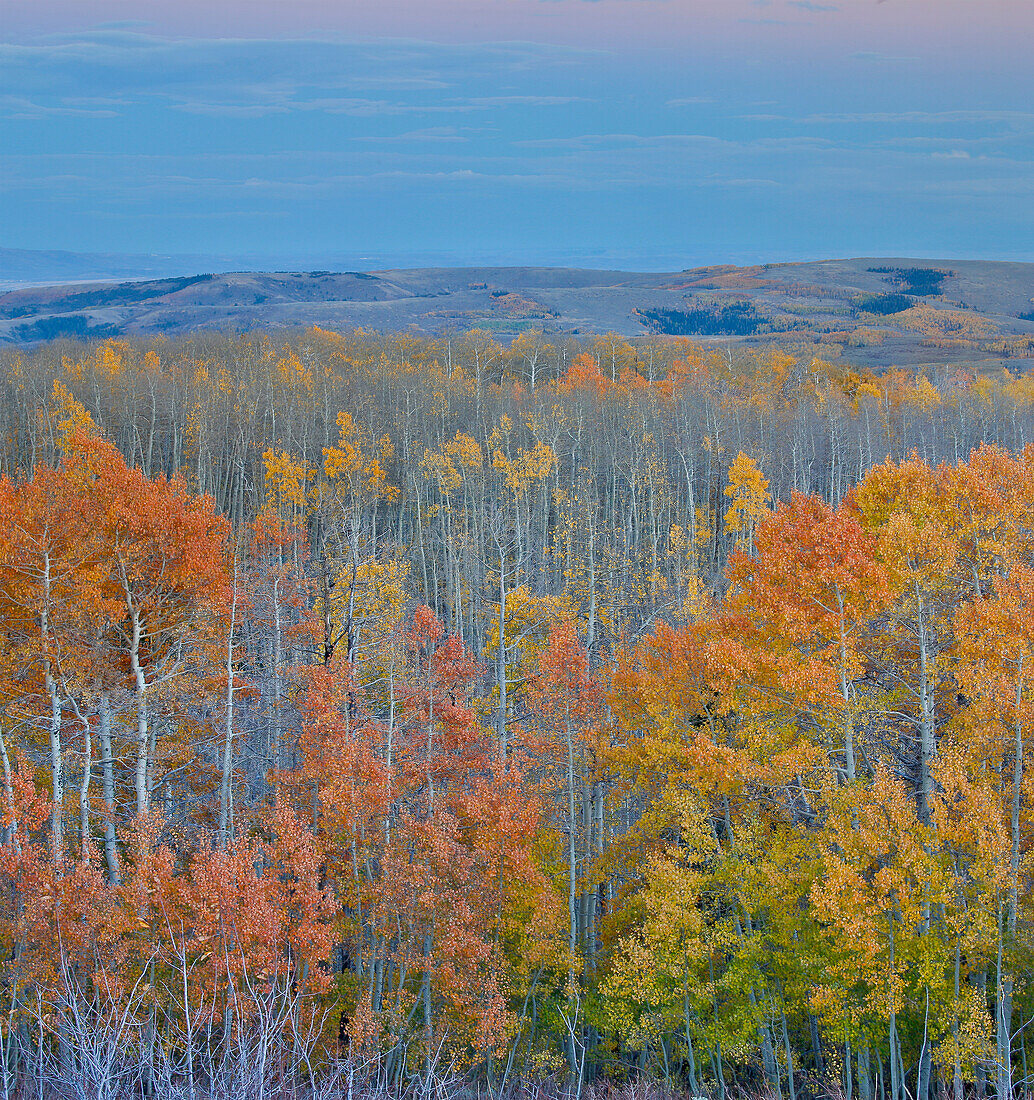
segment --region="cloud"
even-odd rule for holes
[[[617,132],[613,133],[595,133],[556,138],[525,139],[513,143],[522,148],[564,150],[614,148],[675,147],[698,146],[728,146],[732,143],[720,138],[708,135],[669,134],[663,135],[645,135]]]
[[[502,95],[470,98],[462,101],[471,107],[518,106],[552,106],[591,102],[588,98],[577,96],[536,95]]]
[[[150,21],[138,19],[123,19],[121,20],[110,20],[95,24],[94,30],[105,31],[132,30],[141,30],[154,25]]]
[[[850,55],[853,59],[858,60],[876,62],[890,62],[894,63],[919,61],[917,56],[890,55],[885,53],[870,51],[857,51]]]
[[[447,43],[405,39],[345,40],[305,38],[283,39],[187,39],[160,37],[125,25],[74,35],[57,35],[27,43],[0,43],[0,94],[28,98],[41,110],[60,107],[60,97],[90,94],[123,96],[149,105],[214,116],[245,118],[310,110],[362,115],[464,110],[511,105],[535,106],[571,102],[573,97],[527,92],[518,86],[512,95],[490,94],[503,82],[540,81],[543,71],[583,63],[598,52],[574,47],[522,42]],[[445,103],[444,96],[470,90],[470,102]]]
[[[474,106],[458,104],[445,105],[435,104],[408,104],[389,101],[346,97],[326,97],[305,100],[286,97],[261,103],[225,103],[193,100],[171,104],[172,109],[192,114],[231,118],[255,118],[299,112],[313,112],[331,115],[344,115],[359,118],[369,118],[436,113],[463,113],[477,110]]]
[[[999,234],[1007,220],[1015,240],[1030,240],[1029,204],[1013,182],[1034,172],[1034,115],[1007,69],[969,92],[931,63],[920,87],[910,77],[909,58],[860,51],[853,66],[843,58],[873,42],[852,34],[852,6],[840,0],[700,0],[699,31],[685,50],[674,25],[691,0],[595,4],[588,0],[535,4],[536,27],[553,34],[580,20],[589,44],[612,41],[602,24],[624,11],[627,24],[668,16],[662,49],[591,49],[517,41],[449,42],[308,35],[181,39],[129,24],[0,44],[0,176],[6,222],[26,247],[32,234],[62,246],[147,250],[245,247],[248,218],[273,226],[304,248],[357,231],[370,242],[451,239],[456,252],[475,247],[479,233],[513,233],[534,250],[561,234],[607,243],[614,224],[667,246],[674,232],[711,234],[718,252],[794,239],[809,251],[820,233],[849,228],[873,250],[918,222],[938,226],[948,240],[957,232]],[[888,38],[885,48],[932,58],[939,39]],[[452,10],[494,5],[492,0],[442,0]],[[739,16],[793,31],[736,28]],[[472,23],[440,33],[488,34]],[[215,244],[208,237],[223,218],[230,225]],[[760,50],[757,43],[778,38],[780,50]],[[720,49],[708,36],[722,23]]]
[[[465,143],[470,141],[470,137],[463,134],[453,127],[440,126],[408,131],[394,135],[370,135],[355,137],[355,141],[366,143],[397,144],[426,143]]]
[[[693,233],[719,221],[725,234],[744,221],[757,233],[803,209],[813,218],[839,225],[848,217],[867,221],[853,247],[837,251],[864,255],[863,238],[876,252],[912,254],[897,233],[898,218],[929,217],[931,225],[955,226],[976,217],[1016,227],[1011,236],[1021,243],[1030,196],[1017,181],[1030,174],[1026,164],[931,155],[952,152],[952,145],[882,148],[883,132],[859,142],[857,130],[810,133],[735,139],[711,133],[555,132],[557,117],[549,113],[537,137],[523,137],[530,115],[522,118],[519,130],[441,125],[410,127],[388,119],[378,125],[370,142],[365,133],[345,134],[334,148],[195,153],[19,154],[2,159],[0,187],[4,209],[39,212],[75,225],[88,213],[96,232],[151,232],[157,210],[164,226],[174,226],[185,242],[246,240],[275,252],[278,233],[295,248],[360,247],[355,232],[368,233],[361,247],[448,241],[457,256],[492,243],[482,230],[461,237],[460,230],[489,210],[506,209],[532,256],[550,241],[536,226],[549,226],[559,236],[577,211],[590,211],[571,236],[592,244],[596,219],[620,219],[626,211],[662,211],[665,217],[694,218],[698,209],[709,213],[687,223]],[[669,237],[655,230],[646,244],[639,235],[640,222],[628,220],[640,248],[670,247]],[[807,250],[815,248],[805,221],[800,217],[792,229]],[[719,260],[735,249],[723,237],[714,244]],[[887,232],[877,246],[869,234]],[[415,239],[412,226],[428,226]],[[879,221],[889,207],[895,218]]]
[[[422,91],[446,89],[452,85],[444,80],[427,76],[417,76],[389,73],[379,75],[353,76],[346,79],[343,83],[358,90],[369,89],[400,91]]]
[[[89,105],[92,101],[88,99],[77,100],[65,98],[50,104],[42,103],[26,97],[0,93],[0,117],[15,120],[30,120],[35,121],[57,117],[102,118],[115,118],[120,113],[109,106],[119,102],[114,100],[96,101],[96,105]],[[103,102],[111,105],[102,106]]]
[[[1010,196],[1027,196],[1034,195],[1034,176],[1026,175],[1011,177],[1002,176],[960,179],[935,180],[924,184],[925,193],[960,198],[991,198]]]
[[[937,111],[919,111],[822,113],[805,116],[801,121],[828,123],[855,123],[939,125],[957,123],[1004,123],[1027,124],[1034,123],[1034,112],[994,109],[957,109]]]
[[[959,109],[940,111],[923,111],[919,110],[871,112],[825,112],[798,116],[783,114],[746,114],[738,116],[741,120],[759,122],[780,122],[810,124],[933,125],[1002,123],[1023,126],[1034,123],[1034,112],[992,109]]]
[[[233,118],[254,118],[298,112],[314,112],[363,118],[417,115],[470,113],[499,107],[518,106],[546,107],[588,101],[579,97],[537,96],[504,96],[455,99],[444,102],[421,102],[411,103],[350,97],[327,97],[304,99],[285,94],[260,103],[227,103],[193,100],[172,104],[172,109],[193,114]]]
[[[839,11],[839,7],[836,5],[816,3],[811,0],[788,0],[789,5],[811,13],[825,13]]]

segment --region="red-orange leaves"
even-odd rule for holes
[[[539,676],[532,686],[531,696],[537,712],[553,723],[571,722],[590,723],[599,720],[602,696],[598,680],[589,674],[587,653],[579,640],[573,623],[565,621],[551,626],[547,644],[541,655]]]
[[[848,700],[846,683],[859,673],[858,640],[865,627],[888,605],[891,596],[886,571],[876,559],[876,541],[844,507],[836,510],[816,498],[793,493],[789,504],[780,504],[774,513],[759,524],[755,538],[756,558],[734,553],[728,572],[733,587],[728,604],[742,617],[749,645],[756,650],[761,674],[767,666],[772,688],[806,702],[840,709]]]

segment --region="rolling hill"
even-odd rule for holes
[[[1034,264],[981,261],[936,261],[901,258],[863,258],[747,267],[716,266],[664,273],[525,267],[441,268],[360,272],[248,272],[189,275],[128,282],[80,282],[16,288],[0,294],[0,342],[27,344],[58,337],[83,338],[313,326],[335,329],[359,327],[442,335],[478,326],[505,340],[530,327],[548,334],[614,332],[630,337],[681,335],[709,341],[818,345],[815,354],[829,359],[842,355],[874,367],[938,361],[1027,364],[1034,361]]]

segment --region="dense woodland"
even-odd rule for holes
[[[1030,844],[1034,829],[1034,383],[952,369],[867,375],[801,354],[702,348],[685,339],[549,341],[527,332],[506,348],[479,330],[443,340],[313,330],[295,335],[46,345],[0,358],[0,688],[2,997],[0,1083],[4,1095],[270,1095],[286,1081],[319,1091],[342,1065],[397,1090],[448,1072],[501,1095],[517,1081],[554,1080],[575,1093],[598,1079],[652,1078],[699,1095],[920,1100],[1023,1095],[1034,1072]]]

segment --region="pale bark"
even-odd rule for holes
[[[43,598],[39,614],[40,630],[43,649],[43,663],[44,685],[49,707],[48,737],[52,784],[51,835],[52,857],[56,867],[60,868],[64,857],[63,816],[64,786],[62,747],[61,743],[62,703],[54,673],[53,661],[54,641],[51,634],[50,611],[52,596],[51,560],[48,553],[44,558],[43,585]]]
[[[506,762],[508,748],[507,737],[507,705],[506,641],[505,634],[507,607],[507,595],[505,555],[503,547],[499,543],[498,548],[499,578],[499,633],[495,672],[497,693],[496,732],[500,762]]]
[[[1010,851],[1010,880],[1005,919],[1004,937],[1011,943],[1016,934],[1018,915],[1018,889],[1021,853],[1020,848],[1020,824],[1024,767],[1024,732],[1022,720],[1023,685],[1023,654],[1018,657],[1015,700],[1014,747],[1014,766],[1010,821],[1011,842]],[[1014,978],[1003,962],[1003,932],[1000,926],[998,953],[998,988],[996,1021],[997,1071],[997,1089],[999,1100],[1010,1100],[1012,1093],[1012,1018]]]
[[[130,671],[133,678],[136,710],[136,748],[137,754],[134,773],[135,808],[138,815],[145,815],[150,809],[149,775],[151,736],[149,721],[147,692],[148,686],[140,658],[140,650],[142,638],[142,626],[137,609],[131,606],[129,610],[131,625],[129,652]]]
[[[3,837],[4,843],[12,843],[16,856],[21,857],[21,845],[18,831],[19,827],[14,800],[13,781],[6,741],[0,732],[0,759],[2,763],[4,779],[4,791],[8,814],[10,820],[5,828]]]
[[[932,657],[924,604],[918,579],[913,583],[917,605],[918,654],[919,658],[920,749],[920,765],[918,791],[918,817],[924,825],[930,825],[931,803],[934,789],[933,764],[936,753],[936,736],[930,668]]]
[[[569,718],[565,724],[567,759],[567,800],[568,804],[567,827],[568,897],[568,988],[567,992],[569,1064],[572,1075],[578,1072],[577,1053],[575,1049],[574,1032],[576,1024],[575,1016],[577,1009],[576,991],[577,975],[577,948],[578,932],[576,840],[578,825],[575,807],[574,764],[574,738],[572,724]]]
[[[101,692],[98,705],[98,736],[101,758],[102,792],[105,804],[104,845],[104,852],[109,884],[116,885],[121,881],[114,822],[115,798],[114,763],[111,732],[111,711],[109,695]]]
[[[92,775],[92,733],[89,720],[84,718],[82,722],[83,728],[83,760],[79,794],[79,822],[80,858],[85,861],[88,857],[90,794],[90,787]]]
[[[228,630],[225,664],[227,679],[224,736],[221,767],[219,830],[219,847],[226,849],[229,839],[229,834],[232,827],[232,789],[235,689],[236,668],[233,651],[237,620],[237,610],[239,590],[239,580],[236,552],[233,564],[233,581],[230,620]]]

